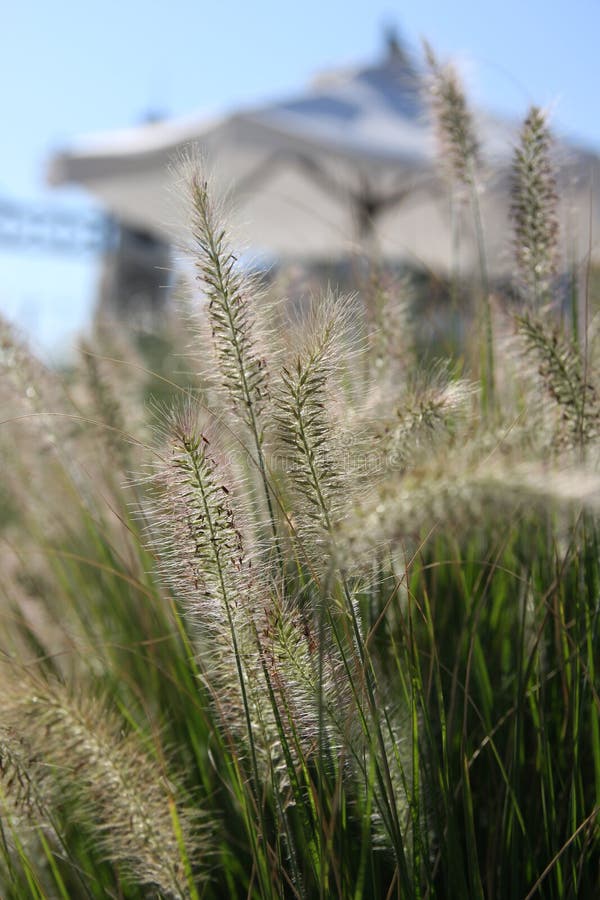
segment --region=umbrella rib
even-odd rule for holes
[[[241,178],[236,187],[236,193],[244,193],[255,190],[271,176],[276,168],[281,168],[290,163],[298,162],[303,170],[316,182],[339,200],[346,200],[351,195],[351,191],[341,185],[321,166],[314,160],[302,153],[297,151],[292,152],[281,150],[270,155],[251,172]]]

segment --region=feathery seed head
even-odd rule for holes
[[[437,131],[442,160],[447,161],[452,175],[458,183],[466,185],[472,184],[475,170],[480,160],[480,148],[471,113],[468,106],[463,88],[454,69],[450,65],[442,66],[430,46],[425,41],[425,51],[430,74],[429,87],[429,95]]]
[[[528,314],[517,319],[517,324],[525,345],[525,351],[536,359],[540,379],[547,394],[554,404],[559,416],[556,428],[555,442],[557,446],[577,446],[581,448],[600,434],[600,399],[594,385],[589,379],[582,353],[577,343],[561,334],[556,325]]]
[[[42,814],[43,802],[37,760],[33,758],[26,744],[12,728],[3,727],[0,731],[0,805],[1,817],[25,814],[29,818],[38,817]],[[34,769],[38,779],[34,778]]]
[[[268,396],[268,374],[265,358],[258,348],[256,320],[252,307],[258,288],[255,280],[242,271],[236,255],[230,247],[227,235],[212,199],[207,180],[197,172],[191,174],[190,187],[192,202],[192,231],[195,245],[198,279],[203,285],[208,302],[207,312],[221,385],[229,397],[235,412],[250,428],[259,444],[262,442],[262,415]]]
[[[170,450],[158,478],[162,544],[159,548],[165,573],[185,602],[188,614],[198,627],[196,643],[200,665],[225,729],[252,750],[264,776],[276,778],[279,789],[284,788],[289,778],[288,765],[315,751],[319,703],[318,670],[319,644],[305,629],[303,621],[247,557],[228,491],[224,487],[214,458],[211,441],[200,426],[194,408],[188,403],[180,412],[171,414],[166,424]],[[333,681],[332,675],[322,688],[326,691]]]
[[[183,407],[170,411],[163,426],[166,439],[166,457],[154,476],[154,484],[157,489],[157,508],[159,523],[157,533],[161,535],[159,548],[164,572],[182,597],[193,620],[209,621],[216,625],[223,620],[224,605],[237,605],[240,595],[245,592],[250,564],[245,554],[241,533],[236,523],[230,501],[230,488],[226,485],[213,456],[215,448],[199,420],[197,411],[190,400]]]
[[[328,391],[332,377],[342,361],[339,356],[350,322],[348,301],[342,300],[335,301],[330,297],[312,311],[312,318],[305,336],[304,344],[282,368],[279,387],[274,398],[275,415],[280,441],[286,449],[290,477],[297,494],[306,502],[303,511],[310,521],[325,532],[330,532],[341,485],[342,473],[338,466],[328,410]]]
[[[116,461],[121,469],[126,469],[129,463],[128,447],[124,439],[126,427],[125,418],[120,401],[112,387],[101,370],[100,362],[97,358],[91,346],[84,340],[80,343],[80,350],[83,360],[85,377],[94,407],[94,412],[108,428],[101,430],[101,438],[106,444],[112,460]]]
[[[177,900],[188,896],[185,874],[181,860],[179,840],[185,841],[188,855],[195,856],[199,848],[199,834],[196,828],[198,816],[185,808],[177,810],[181,837],[175,833],[172,822],[173,784],[162,776],[155,761],[148,756],[135,735],[123,737],[121,720],[95,701],[76,702],[61,684],[46,684],[27,674],[22,680],[9,683],[3,696],[3,719],[38,758],[38,765],[29,771],[53,802],[59,803],[67,796],[74,801],[70,809],[95,830],[109,860],[125,866],[140,883],[158,888],[164,896]]]
[[[532,107],[523,125],[519,145],[515,148],[513,164],[511,217],[514,224],[514,243],[516,262],[526,299],[530,305],[538,307],[549,300],[549,292],[557,269],[558,241],[557,198],[555,173],[551,158],[552,141],[545,114],[536,107]]]
[[[465,380],[453,378],[449,366],[439,364],[426,373],[419,373],[396,409],[396,421],[386,425],[384,444],[388,461],[397,469],[417,459],[426,450],[430,451],[448,442],[468,417],[471,410],[473,397],[476,393],[475,386]]]

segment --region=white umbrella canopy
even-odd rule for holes
[[[242,242],[258,254],[290,259],[331,260],[369,248],[386,258],[446,271],[458,265],[466,271],[476,263],[475,241],[464,209],[456,242],[457,219],[452,227],[448,190],[437,170],[433,130],[427,116],[422,75],[397,43],[391,42],[387,57],[380,65],[327,76],[299,97],[209,121],[194,119],[153,122],[130,130],[98,136],[52,158],[48,175],[52,184],[76,183],[85,187],[122,223],[180,242],[189,234],[188,205],[184,202],[176,163],[190,147],[204,160],[211,173],[216,193],[226,193],[231,201],[231,221]],[[488,171],[481,200],[492,275],[510,269],[510,244],[508,172],[518,126],[488,115],[476,116]],[[598,222],[598,204],[594,203],[590,214],[589,183],[592,172],[600,173],[598,157],[569,147],[569,163],[561,169],[562,188],[568,188],[560,213],[569,239],[569,251],[582,256],[591,244],[589,224]]]

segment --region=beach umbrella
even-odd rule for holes
[[[179,242],[189,233],[186,204],[182,200],[178,160],[189,150],[202,158],[218,194],[228,195],[231,221],[242,243],[258,255],[289,260],[330,261],[368,250],[386,259],[443,271],[472,269],[478,256],[467,205],[454,203],[436,159],[435,135],[428,114],[422,71],[396,39],[389,40],[385,58],[376,65],[322,75],[306,91],[294,97],[208,120],[198,117],[150,122],[128,130],[91,137],[56,155],[50,160],[49,179],[54,185],[73,183],[86,187],[123,226]],[[519,124],[478,111],[476,121],[486,163],[480,198],[492,275],[510,270],[509,169]],[[589,181],[599,170],[597,155],[561,144],[562,218],[570,249],[579,259],[590,246],[590,220],[594,226],[598,218],[597,203],[590,206]]]

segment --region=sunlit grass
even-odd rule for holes
[[[63,378],[43,367],[6,325],[0,337],[3,478],[0,556],[0,892],[3,898],[207,897],[594,898],[600,892],[600,785],[599,662],[600,594],[597,366],[592,338],[581,348],[558,310],[552,251],[536,216],[551,220],[551,210],[538,203],[528,219],[520,205],[517,258],[523,294],[518,316],[492,311],[486,273],[482,272],[482,327],[464,358],[481,360],[480,372],[453,358],[422,366],[399,290],[380,288],[377,317],[365,314],[368,298],[327,296],[305,304],[305,315],[288,318],[284,304],[268,304],[238,266],[201,172],[191,174],[194,237],[205,299],[185,306],[185,327],[173,326],[169,340],[177,372],[164,365],[151,384],[162,402],[148,405],[150,367],[129,339],[106,330],[82,350],[80,366]],[[545,123],[534,110],[524,131],[520,168],[542,166],[544,203],[552,201]],[[453,106],[440,109],[451,142],[453,109],[466,112],[453,81]],[[444,105],[444,72],[437,67],[438,101]]]

